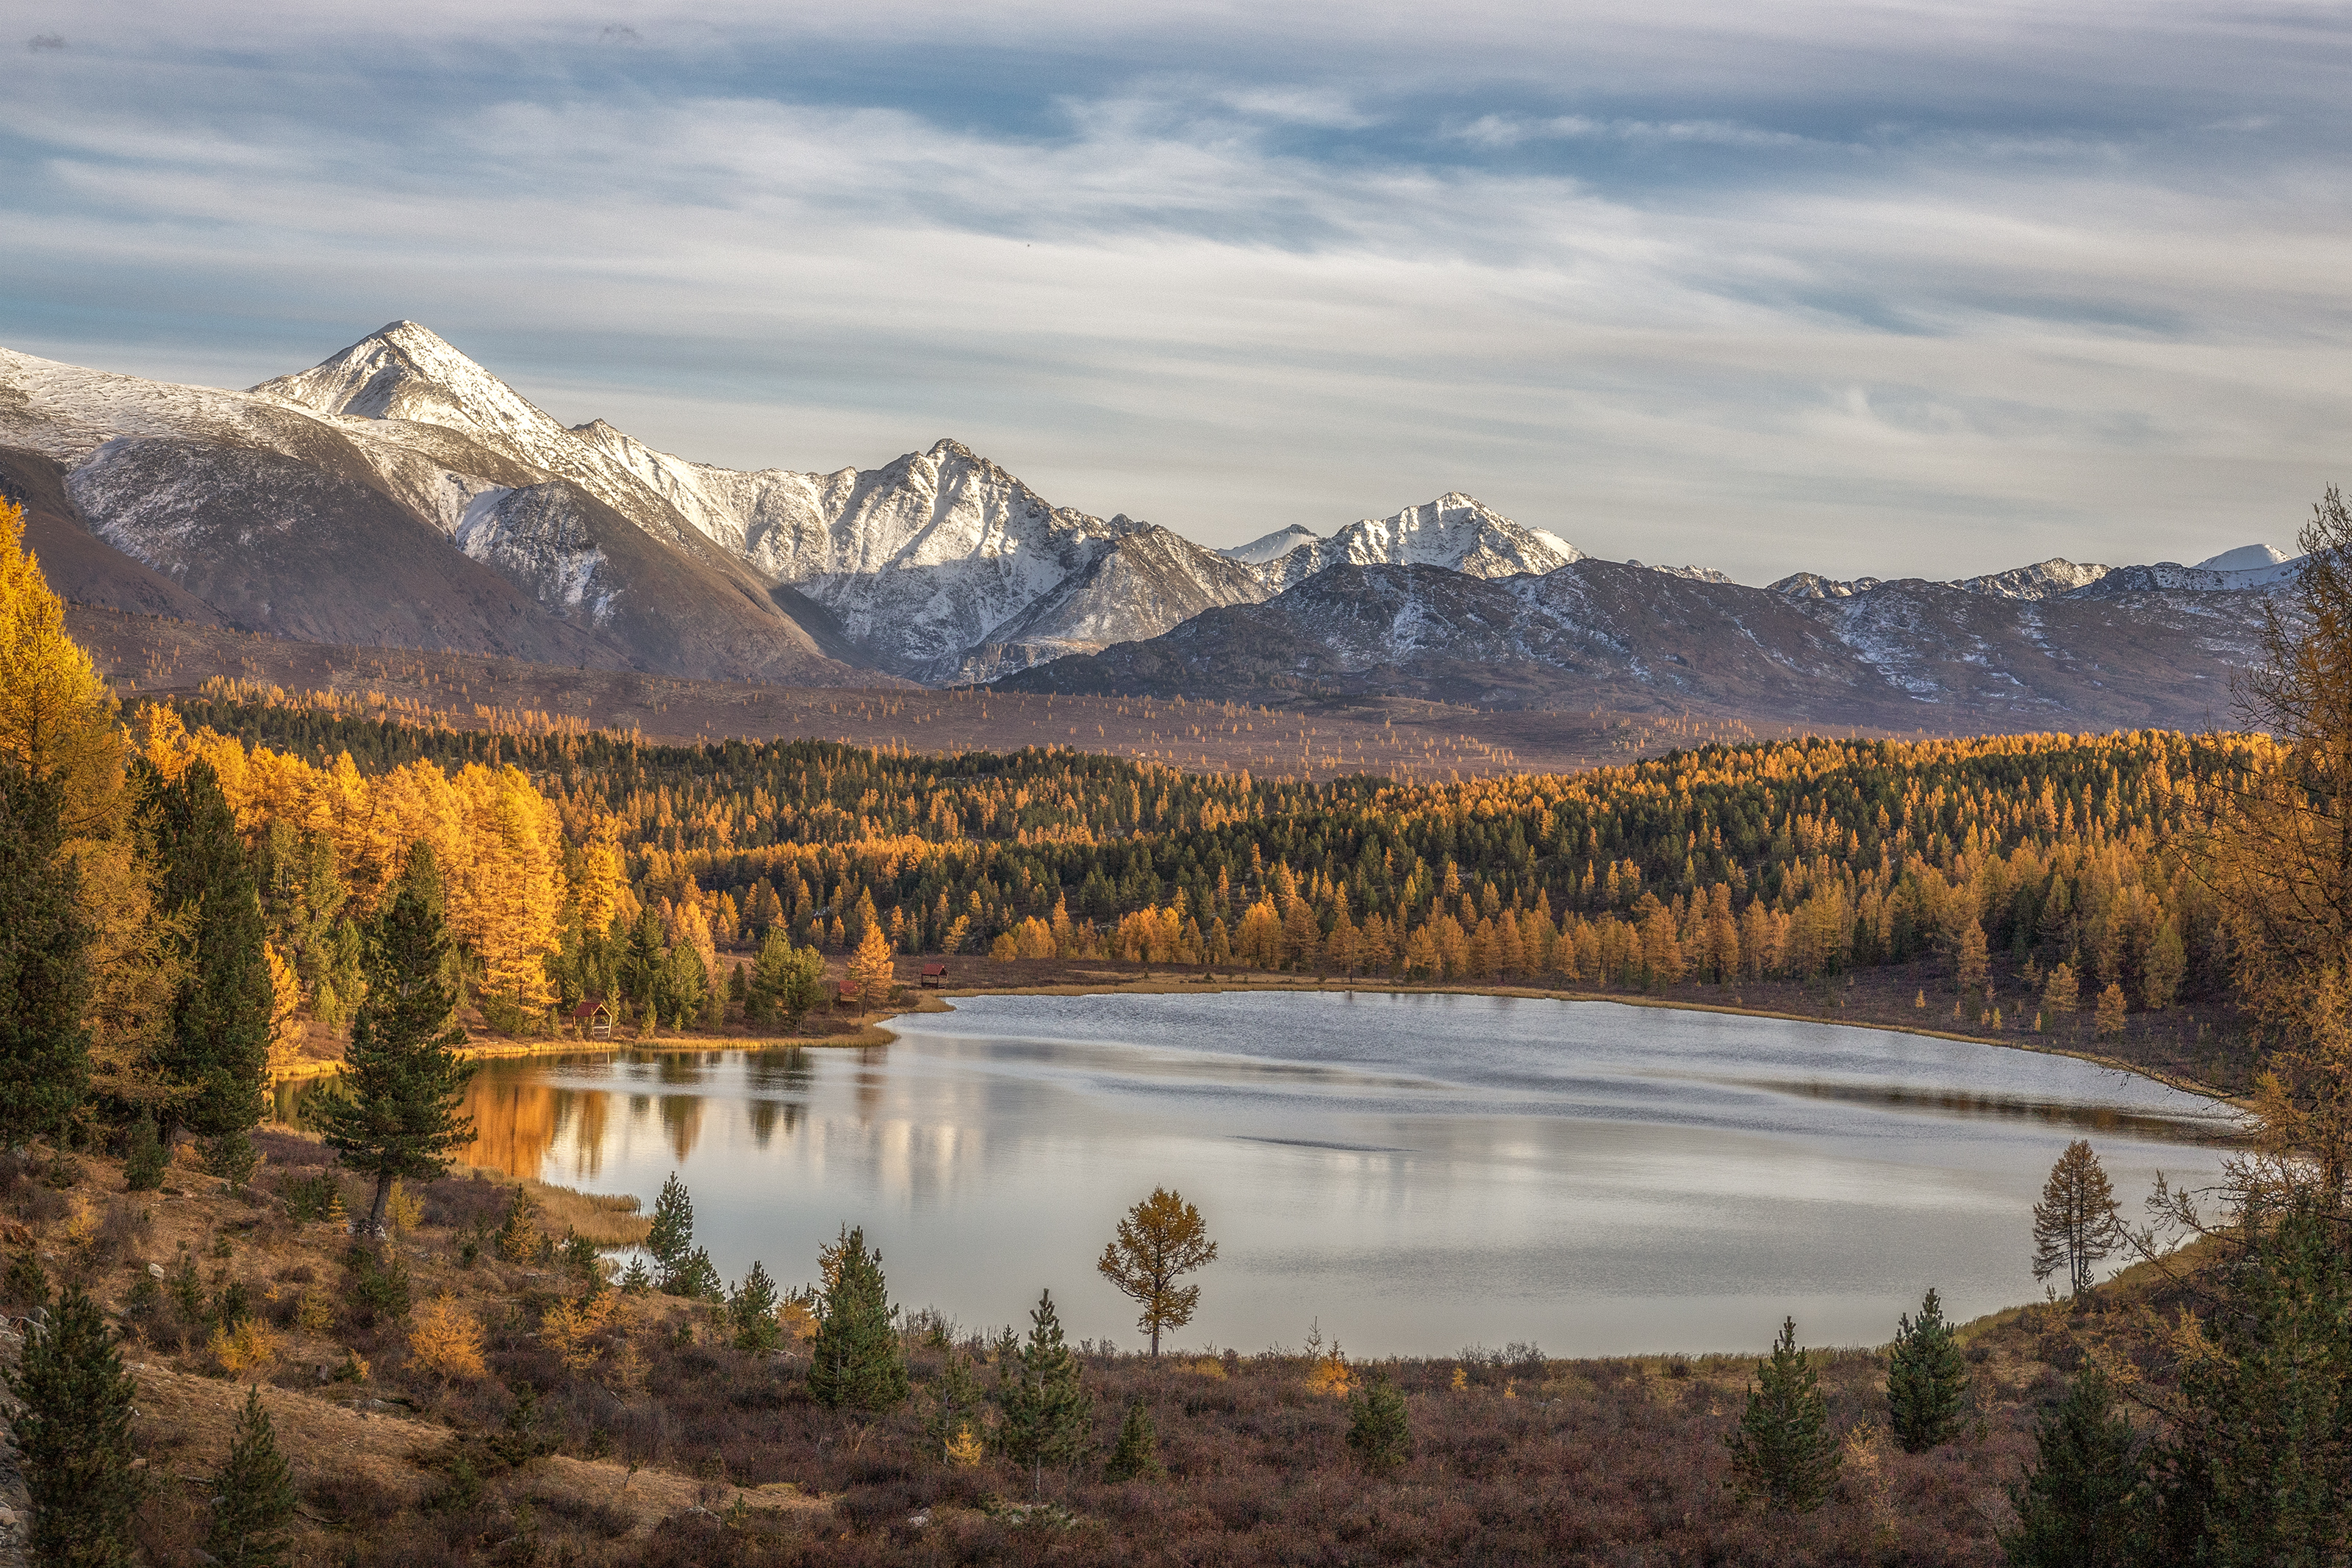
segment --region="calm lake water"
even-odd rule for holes
[[[1809,1344],[1882,1343],[1931,1283],[1959,1319],[2042,1295],[2030,1272],[2029,1207],[2066,1142],[2090,1137],[2133,1218],[2158,1169],[2177,1183],[2210,1181],[2234,1122],[2214,1103],[2071,1059],[1876,1030],[1607,1004],[1471,997],[1234,993],[1198,997],[968,998],[951,1013],[898,1019],[898,1043],[869,1051],[631,1051],[486,1063],[471,1092],[478,1164],[648,1200],[675,1169],[693,1190],[700,1238],[730,1281],[758,1258],[788,1283],[814,1276],[818,1249],[845,1219],[879,1243],[895,1300],[981,1327],[1022,1321],[1041,1286],[1052,1286],[1070,1334],[1139,1345],[1132,1311],[1093,1270],[1121,1211],[1161,1183],[1199,1205],[1220,1247],[1185,1346],[1297,1344],[1314,1322],[1354,1353],[1436,1353],[1528,1340],[1555,1355],[1762,1348],[1790,1312]]]

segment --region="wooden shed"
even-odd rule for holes
[[[575,1026],[583,1039],[610,1039],[613,1028],[613,1013],[602,998],[589,998],[574,1009],[572,1016]]]
[[[936,988],[946,983],[949,977],[949,966],[943,962],[935,962],[923,965],[920,975],[920,985],[926,988]]]

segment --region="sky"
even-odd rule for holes
[[[1063,505],[1147,518],[1217,546],[1299,523],[1320,533],[1458,489],[1604,557],[1707,565],[1756,583],[1790,572],[1948,577],[2043,559],[2190,561],[2256,539],[2285,547],[2326,484],[2352,481],[2352,5],[2282,4],[648,4],[408,0],[397,6],[24,0],[0,134],[0,345],[159,379],[240,387],[316,362],[394,319],[423,321],[567,423],[603,416],[660,448],[734,466],[866,467],[953,435]]]

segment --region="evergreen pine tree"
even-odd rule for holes
[[[1350,1418],[1347,1444],[1366,1471],[1384,1473],[1402,1466],[1411,1455],[1409,1412],[1404,1395],[1390,1379],[1384,1368],[1374,1367],[1358,1393],[1350,1400]]]
[[[1123,1420],[1116,1447],[1105,1470],[1105,1480],[1115,1483],[1138,1479],[1155,1480],[1165,1477],[1165,1467],[1157,1456],[1155,1427],[1141,1395],[1131,1397]]]
[[[781,1343],[782,1333],[776,1315],[778,1293],[761,1261],[755,1260],[749,1273],[729,1298],[728,1308],[739,1348],[756,1354],[772,1352]]]
[[[0,760],[0,1144],[20,1147],[31,1135],[56,1128],[79,1103],[89,1081],[89,1038],[82,1020],[92,984],[86,956],[89,933],[78,906],[79,891],[72,861],[60,855],[60,789],[55,782],[33,776],[13,760]]]
[[[2179,1371],[2182,1417],[2156,1455],[2159,1489],[2155,1559],[2226,1564],[2340,1563],[2352,1510],[2352,1261],[2343,1248],[2345,1218],[2336,1199],[2324,1193],[2294,1195],[2227,1265],[2220,1292]]]
[[[1843,1456],[1828,1428],[1826,1405],[1806,1354],[1796,1346],[1792,1318],[1786,1320],[1768,1361],[1759,1363],[1759,1382],[1749,1385],[1746,1409],[1738,1427],[1725,1437],[1732,1454],[1735,1487],[1743,1499],[1759,1500],[1778,1510],[1809,1513],[1825,1500]]]
[[[276,1446],[274,1427],[260,1401],[257,1385],[250,1389],[219,1483],[205,1549],[222,1568],[279,1568],[287,1555],[286,1528],[297,1503],[289,1467]]]
[[[666,1180],[658,1197],[645,1246],[646,1252],[654,1259],[657,1281],[663,1290],[667,1291],[693,1251],[694,1217],[690,1194],[675,1171]]]
[[[1082,1459],[1091,1438],[1092,1396],[1084,1390],[1078,1360],[1066,1345],[1048,1289],[1032,1312],[1033,1328],[1016,1360],[1000,1362],[1001,1441],[1009,1458],[1033,1469],[1033,1497],[1042,1494],[1042,1470],[1046,1465],[1067,1466]]]
[[[983,1396],[970,1358],[960,1351],[951,1351],[929,1391],[932,1406],[923,1427],[931,1455],[954,1463],[964,1454],[977,1455],[984,1433],[980,1417]]]
[[[837,1241],[822,1253],[824,1285],[818,1299],[817,1325],[808,1381],[811,1396],[822,1406],[874,1411],[889,1409],[906,1399],[910,1386],[878,1254],[866,1249],[862,1229],[844,1228]]]
[[[457,994],[445,971],[451,943],[444,915],[440,873],[430,847],[420,841],[412,847],[401,877],[372,926],[365,997],[354,1019],[343,1071],[320,1098],[318,1123],[325,1144],[340,1151],[342,1165],[375,1177],[375,1191],[365,1233],[382,1235],[391,1187],[398,1179],[430,1180],[446,1173],[451,1153],[472,1138],[472,1123],[458,1109],[473,1069],[455,1051],[467,1038],[453,1023]]]
[[[1886,1387],[1894,1434],[1906,1452],[1920,1453],[1948,1440],[1958,1428],[1966,1397],[1968,1379],[1966,1361],[1942,1313],[1938,1293],[1931,1287],[1927,1292],[1916,1320],[1904,1314],[1891,1352]]]
[[[274,991],[265,952],[265,926],[253,870],[232,811],[209,765],[196,760],[167,786],[150,767],[141,765],[142,787],[152,801],[147,815],[161,871],[157,907],[178,920],[182,980],[172,1003],[170,1033],[158,1054],[157,1073],[173,1093],[163,1131],[166,1144],[180,1124],[207,1137],[245,1131],[261,1119]]]
[[[124,1568],[132,1561],[128,1528],[141,1494],[140,1477],[132,1468],[131,1419],[134,1391],[98,1305],[78,1287],[68,1288],[47,1321],[31,1326],[8,1385],[25,1407],[15,1422],[16,1445],[33,1513],[28,1544],[33,1561],[42,1568]]]
[[[2000,1544],[2013,1568],[2121,1568],[2134,1560],[2132,1535],[2138,1473],[2129,1425],[2113,1411],[2113,1389],[2095,1366],[2084,1366],[2060,1404],[2037,1416],[2035,1467],[2008,1490],[2017,1525],[2000,1536]]]
[[[162,1145],[152,1110],[143,1110],[130,1130],[124,1166],[125,1184],[128,1191],[152,1191],[158,1188],[168,1167],[168,1155]]]

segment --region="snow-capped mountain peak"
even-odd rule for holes
[[[2266,543],[2258,543],[2240,547],[2221,553],[2196,563],[2196,570],[2217,571],[2238,571],[2260,570],[2283,563],[2291,559],[2287,553]]]
[[[1294,524],[1241,545],[1224,549],[1220,552],[1228,558],[1252,566],[1263,566],[1318,538],[1312,530],[1301,525]]]
[[[1284,590],[1334,564],[1437,566],[1484,579],[1545,574],[1582,558],[1585,552],[1555,534],[1519,524],[1463,492],[1449,492],[1432,501],[1383,517],[1360,519],[1325,538],[1302,540],[1257,569],[1271,589]]]

